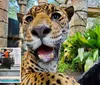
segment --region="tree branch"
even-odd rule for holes
[[[65,0],[65,4],[67,4],[68,0]]]
[[[59,2],[60,1],[55,0],[59,5],[63,4]]]

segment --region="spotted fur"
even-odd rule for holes
[[[74,78],[72,78],[68,76],[66,76],[62,73],[58,73],[48,72],[43,72],[47,70],[43,68],[42,68],[37,64],[37,60],[36,59],[33,55],[32,53],[28,52],[26,52],[24,58],[21,60],[26,62],[22,62],[22,81],[20,85],[79,85]]]
[[[19,18],[20,23],[21,22],[23,30],[23,35],[24,45],[27,46],[27,50],[22,59],[22,72],[21,70],[22,77],[22,81],[20,85],[80,85],[73,79],[68,77],[63,74],[56,73],[57,65],[59,58],[59,52],[60,46],[63,41],[64,40],[66,35],[68,32],[68,27],[69,29],[68,23],[70,20],[73,14],[73,8],[71,7],[66,9],[58,6],[56,6],[52,4],[43,4],[41,5],[35,6],[30,9],[28,13],[23,15],[24,14],[18,14]],[[46,53],[46,56],[42,55],[40,55],[44,53]]]

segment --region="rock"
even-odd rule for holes
[[[82,85],[100,85],[100,59],[98,60],[94,63],[94,64],[88,71],[84,73],[80,76],[78,77],[77,81]]]

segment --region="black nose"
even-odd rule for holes
[[[51,32],[51,28],[46,27],[44,26],[40,26],[42,27],[37,27],[33,28],[31,32],[32,34],[33,35],[38,37],[41,38],[45,37],[47,34]]]

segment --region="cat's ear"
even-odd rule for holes
[[[18,13],[17,12],[17,17],[19,22],[22,24],[22,23],[23,19],[22,21],[24,14]]]
[[[63,9],[66,11],[68,18],[69,22],[70,21],[74,13],[74,8],[75,7],[71,6]]]

